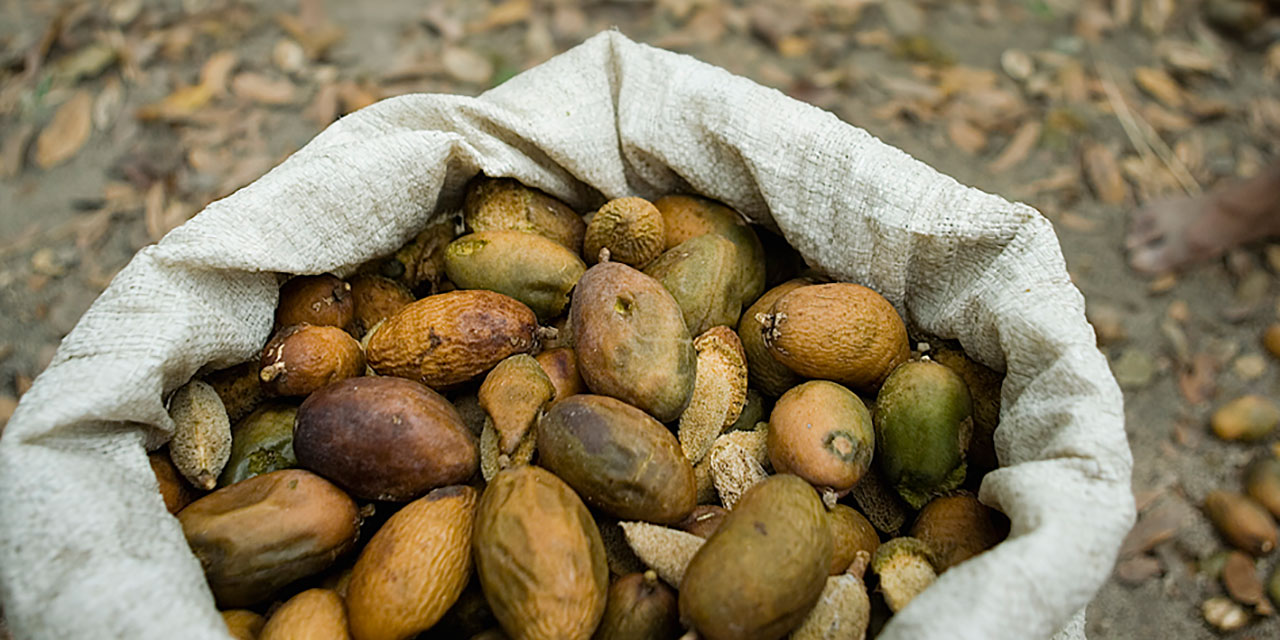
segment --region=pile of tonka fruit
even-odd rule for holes
[[[176,433],[151,459],[167,506],[177,517],[232,635],[239,638],[500,639],[516,640],[870,638],[943,572],[999,543],[1008,533],[1008,521],[974,497],[983,474],[997,466],[991,438],[998,418],[1001,377],[943,341],[911,335],[893,306],[875,291],[813,273],[781,238],[716,202],[690,195],[613,199],[585,216],[550,196],[510,180],[479,177],[468,185],[461,215],[428,228],[394,254],[365,263],[345,280],[329,274],[292,277],[281,288],[274,332],[255,360],[195,378],[168,401]]]

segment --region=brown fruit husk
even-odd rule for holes
[[[351,637],[348,631],[347,611],[342,599],[337,593],[329,589],[313,588],[297,594],[273,612],[258,636],[258,640],[294,640],[321,639],[344,640]]]
[[[281,288],[276,314],[276,327],[282,327],[303,324],[347,328],[352,322],[354,307],[349,284],[330,274],[296,276],[287,281]]]
[[[365,374],[365,357],[360,345],[349,333],[334,326],[296,325],[283,328],[267,343],[260,359],[260,379],[264,389],[275,396],[305,396],[323,387],[343,379],[359,376]]]

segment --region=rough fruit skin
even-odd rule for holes
[[[658,280],[672,295],[680,306],[685,323],[691,335],[699,335],[717,325],[736,326],[743,307],[743,293],[736,261],[737,249],[729,240],[717,234],[710,234],[692,238],[662,254],[644,269],[644,273]]]
[[[227,486],[251,477],[296,466],[297,460],[293,450],[293,431],[298,411],[296,407],[278,403],[272,403],[258,408],[233,428],[231,453],[228,462],[219,478],[219,486]]]
[[[764,290],[766,273],[766,256],[762,243],[752,229],[735,210],[715,201],[692,195],[668,195],[653,202],[663,217],[665,236],[665,249],[670,249],[694,237],[712,233],[718,234],[733,242],[737,250],[738,291],[742,292],[742,299],[747,302],[758,298]]]
[[[800,381],[801,377],[773,356],[765,343],[764,326],[757,317],[771,312],[776,300],[795,289],[812,283],[806,279],[793,279],[771,289],[758,298],[741,316],[738,326],[738,333],[748,360],[749,379],[752,387],[773,398],[781,395]]]
[[[229,418],[220,398],[211,386],[199,380],[192,380],[174,392],[170,400],[169,413],[174,423],[174,433],[169,444],[170,456],[176,468],[195,487],[206,490],[214,489],[217,478],[226,464],[231,451],[231,431]]]
[[[470,578],[472,555],[471,545],[478,495],[476,489],[466,486],[453,486],[435,490],[398,511],[375,534],[356,561],[346,597],[354,640],[402,640],[433,626],[457,600]]]
[[[370,377],[345,380],[314,393],[300,406],[294,431],[293,448],[299,464],[339,484],[356,496],[368,499],[402,501],[413,499],[434,488],[463,482],[474,474],[478,465],[478,444],[451,403],[429,388],[410,380],[387,377]]]
[[[900,611],[913,599],[931,585],[937,579],[937,574],[928,557],[930,549],[922,542],[912,537],[899,537],[888,541],[878,547],[871,564],[872,570],[879,575],[879,587],[890,609],[895,613]]]
[[[449,279],[462,289],[486,289],[510,296],[527,305],[544,321],[558,316],[569,303],[569,292],[587,268],[577,254],[554,241],[539,235],[517,231],[495,230],[473,233],[454,240],[445,250],[445,268]]]
[[[955,495],[938,497],[930,501],[921,511],[911,529],[909,535],[924,542],[931,549],[930,558],[935,569],[940,573],[994,546],[1004,539],[1008,532],[1008,524],[1003,515],[984,505],[972,494],[960,493]]]
[[[696,372],[696,357],[691,338],[674,298],[654,279],[621,263],[610,262],[595,265],[586,272],[576,287],[570,312],[570,321],[580,373],[588,388],[597,394],[615,397],[646,411],[663,423],[676,419],[685,408],[693,392]]]
[[[764,341],[773,357],[802,376],[835,381],[859,391],[871,391],[878,387],[897,366],[907,360],[910,354],[905,325],[895,309],[883,296],[868,288],[853,283],[829,283],[799,287],[781,296],[764,320]]]
[[[260,359],[260,379],[265,390],[277,396],[305,396],[336,381],[361,375],[365,372],[365,357],[359,343],[344,330],[332,326],[296,325],[281,329],[267,344]]]
[[[920,508],[933,496],[955,489],[965,478],[964,455],[972,429],[972,405],[967,387],[961,378],[946,366],[926,360],[906,363],[896,369],[885,382],[877,397],[874,418],[876,437],[876,457],[888,483],[911,507]]]
[[[555,403],[541,419],[537,428],[539,462],[575,489],[587,503],[619,519],[674,523],[687,516],[695,506],[695,487],[692,466],[681,452],[679,442],[662,424],[635,407],[606,396],[580,394]]]
[[[738,336],[727,326],[719,325],[698,336],[693,343],[697,354],[695,387],[688,406],[680,416],[678,435],[684,455],[695,464],[704,458],[717,437],[732,426],[738,418],[747,399],[748,372],[746,358]]]
[[[416,300],[408,287],[397,281],[385,277],[369,274],[359,274],[349,280],[353,302],[353,319],[351,327],[353,335],[360,337],[380,322]]]
[[[576,252],[581,247],[586,224],[574,210],[559,200],[539,190],[527,187],[515,180],[504,178],[481,178],[469,186],[464,205],[464,220],[467,228],[477,232],[502,229],[540,234]]]
[[[583,241],[583,254],[592,265],[598,260],[602,247],[610,251],[610,259],[637,268],[642,268],[662,253],[665,242],[665,235],[662,216],[652,203],[636,196],[611,200],[600,207],[587,225]]]
[[[588,640],[603,614],[608,583],[608,572],[602,540],[589,511],[569,486],[548,471],[537,467],[525,466],[500,472],[486,488],[479,505],[473,544],[476,567],[485,596],[504,631],[514,640]]]
[[[790,640],[847,640],[864,638],[870,621],[871,613],[871,603],[866,586],[859,576],[845,574],[829,577],[818,602],[795,631],[790,635]]]
[[[213,492],[190,504],[177,515],[192,551],[203,565],[208,583],[221,607],[241,607],[258,603],[291,581],[323,571],[355,543],[360,520],[355,503],[337,487],[315,474],[302,470],[284,470],[258,476]]]
[[[328,589],[314,588],[302,592],[292,597],[273,613],[259,634],[258,640],[344,640],[349,637],[347,614],[342,598],[335,592]]]
[[[693,625],[707,640],[777,640],[800,623],[818,599],[824,587],[832,554],[832,539],[821,500],[809,484],[795,475],[774,475],[749,490],[690,561],[680,585],[679,605],[682,621]]]
[[[281,286],[275,324],[279,327],[306,324],[344,328],[350,325],[353,317],[353,304],[349,284],[330,274],[295,276]]]
[[[418,300],[384,321],[368,340],[366,355],[370,366],[380,375],[395,376],[416,380],[434,388],[441,388],[466,381],[486,371],[508,356],[531,351],[535,346],[536,316],[527,306],[505,295],[485,290],[468,290],[443,293]]]
[[[593,640],[648,640],[677,638],[680,632],[676,595],[671,588],[659,581],[656,575],[651,571],[644,573],[632,573],[618,578],[610,585],[605,612],[598,628],[593,636]]]
[[[770,416],[768,444],[770,460],[776,472],[796,474],[816,486],[844,492],[856,485],[871,465],[875,443],[871,414],[857,395],[840,385],[830,381],[814,380],[799,385],[786,392],[777,402]]]

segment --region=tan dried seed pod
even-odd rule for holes
[[[261,631],[258,640],[345,640],[349,637],[346,608],[341,597],[330,589],[314,588],[299,593],[291,598],[272,614]]]
[[[722,502],[726,508],[732,509],[737,502],[749,489],[765,479],[767,475],[763,467],[746,448],[734,441],[721,446],[716,447],[710,455],[712,478]]]
[[[527,431],[522,437],[511,454],[502,453],[499,444],[501,437],[494,426],[492,419],[486,418],[480,438],[479,448],[481,473],[484,480],[488,482],[501,471],[505,469],[529,464],[532,460],[536,447],[536,435],[533,430]]]
[[[620,525],[624,532],[628,543],[639,559],[647,566],[654,570],[663,581],[678,589],[688,564],[705,541],[702,537],[679,530],[643,522],[621,522]]]
[[[499,436],[498,446],[500,453],[512,455],[527,435],[542,411],[555,395],[556,389],[538,361],[528,354],[516,354],[501,361],[487,374],[478,392],[480,405],[488,415]]]
[[[171,459],[179,471],[195,487],[210,491],[216,486],[217,478],[230,457],[231,443],[230,421],[220,398],[211,386],[198,380],[192,380],[175,392],[170,400],[169,413],[174,422],[174,434],[169,445]]]
[[[871,605],[866,586],[860,577],[848,573],[828,577],[818,601],[800,625],[789,636],[790,640],[860,640],[864,638],[870,621]]]
[[[879,588],[891,610],[896,613],[936,580],[937,575],[928,558],[929,552],[927,546],[916,538],[903,537],[893,539],[879,546],[872,560],[872,570],[879,575]]]
[[[693,343],[697,356],[694,390],[688,406],[680,416],[678,433],[683,452],[695,465],[707,454],[716,438],[736,421],[746,400],[747,386],[747,363],[740,339],[728,326],[714,327],[696,338]]]
[[[888,487],[875,469],[868,471],[850,493],[861,511],[880,533],[891,536],[896,535],[905,523],[910,509],[893,490]]]
[[[609,249],[609,259],[640,269],[656,258],[662,253],[665,243],[665,230],[662,216],[653,204],[643,198],[627,197],[612,200],[604,204],[592,217],[586,228],[583,243],[583,255],[590,264],[597,262],[601,249]]]

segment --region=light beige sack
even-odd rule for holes
[[[1085,320],[1082,295],[1070,282],[1052,225],[1034,210],[959,184],[832,115],[693,59],[633,43],[618,33],[605,33],[477,98],[418,94],[389,99],[342,119],[260,180],[210,207],[135,257],[87,312],[18,406],[0,443],[0,598],[16,638],[219,638],[227,636],[198,564],[160,498],[144,450],[164,444],[172,428],[163,399],[198,371],[245,361],[264,343],[271,328],[279,273],[347,272],[360,262],[394,250],[437,216],[459,206],[463,184],[478,172],[516,178],[586,210],[608,198],[693,191],[724,201],[757,222],[776,228],[818,269],[883,292],[910,324],[933,335],[958,338],[973,357],[1007,373],[996,443],[1002,466],[984,480],[979,498],[1011,517],[1009,540],[947,573],[891,621],[880,638],[1012,638],[1083,637],[1083,609],[1106,578],[1134,514],[1121,394]]]

